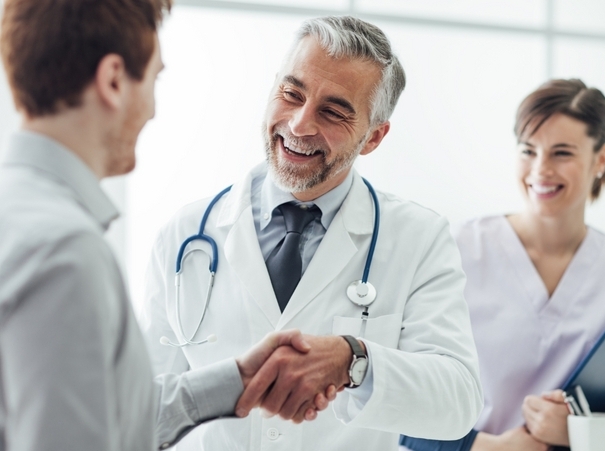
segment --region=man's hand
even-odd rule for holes
[[[286,345],[276,350],[256,374],[239,400],[237,408],[247,412],[258,404],[271,414],[279,414],[282,418],[299,423],[306,418],[309,409],[313,409],[314,399],[319,394],[334,395],[349,382],[348,370],[352,357],[351,349],[343,337],[331,336],[317,337],[308,335],[303,338],[312,348],[306,352],[300,352]]]
[[[549,446],[533,438],[524,426],[506,431],[499,435],[493,435],[481,432],[477,436],[471,448],[471,451],[547,451]]]
[[[245,391],[248,397],[261,398],[267,388],[260,392],[254,390],[262,388],[262,386],[252,387],[248,390],[251,381],[270,356],[280,347],[286,347],[299,354],[304,354],[310,351],[311,347],[298,330],[288,330],[284,331],[270,333],[260,342],[254,346],[242,356],[235,359],[241,376]],[[316,418],[318,410],[323,410],[328,407],[329,402],[335,399],[336,395],[336,388],[332,386],[326,388],[325,392],[317,393],[313,400],[312,405],[309,405],[304,413],[304,419],[308,420],[312,420]],[[245,417],[256,404],[250,404],[240,405],[241,401],[236,407],[236,415],[240,417]]]
[[[567,417],[569,413],[568,409],[564,401],[563,393],[560,389],[555,391],[546,393],[541,396],[527,396],[524,401],[522,408],[527,427],[533,437],[550,445],[569,446],[569,442],[567,426]]]

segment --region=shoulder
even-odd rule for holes
[[[402,198],[393,194],[380,191],[376,191],[382,208],[386,212],[385,220],[403,221],[412,221],[418,224],[422,224],[440,222],[447,222],[445,217],[435,211],[416,202]]]

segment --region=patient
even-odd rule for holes
[[[605,285],[602,278],[605,273],[605,234],[585,224],[585,203],[597,200],[601,189],[605,167],[605,98],[599,90],[587,87],[581,80],[550,80],[524,99],[518,110],[515,127],[517,139],[517,181],[525,202],[525,209],[516,213],[479,218],[462,225],[455,233],[468,281],[465,293],[469,305],[473,330],[479,355],[481,375],[485,398],[485,407],[473,431],[458,442],[442,442],[402,437],[401,444],[414,451],[485,450],[546,450],[551,446],[568,446],[567,411],[559,388],[605,329]]]

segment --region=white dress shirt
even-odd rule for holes
[[[165,375],[154,384],[149,357],[130,304],[121,273],[103,234],[118,212],[101,189],[95,176],[77,156],[53,140],[31,132],[19,132],[12,137],[5,158],[0,167],[0,235],[4,239],[0,251],[0,450],[38,451],[75,450],[98,451],[150,451],[156,448],[156,422],[160,444],[173,443],[195,425],[213,417],[230,414],[242,389],[238,371],[233,358],[182,376]],[[162,390],[166,378],[174,379],[170,391]]]

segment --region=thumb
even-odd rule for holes
[[[542,398],[549,401],[559,403],[564,403],[564,400],[563,391],[559,389],[551,391],[547,392],[546,392],[541,395]]]
[[[291,329],[278,332],[277,342],[278,340],[278,346],[290,345],[299,352],[306,353],[310,351],[311,347],[305,339],[300,331],[296,329]]]

